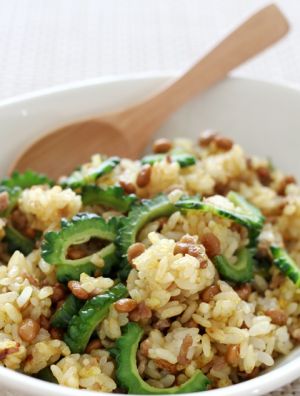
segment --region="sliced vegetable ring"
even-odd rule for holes
[[[21,173],[14,171],[10,178],[5,178],[1,181],[0,185],[10,188],[18,187],[22,189],[29,188],[35,185],[49,185],[51,186],[55,183],[51,180],[45,175],[29,170],[25,171],[27,172]]]
[[[83,305],[84,304],[83,300],[81,300],[77,298],[72,294],[70,294],[66,299],[60,308],[57,309],[57,310],[52,317],[50,322],[53,327],[58,328],[66,328],[68,325],[73,316],[77,314],[80,309]]]
[[[138,324],[131,322],[126,325],[123,334],[116,342],[116,349],[117,370],[116,374],[119,386],[127,390],[129,394],[175,394],[202,391],[206,390],[210,382],[206,376],[199,370],[196,370],[193,376],[188,381],[181,385],[163,389],[153,387],[143,380],[138,372],[136,358],[138,346],[144,331]]]
[[[17,230],[11,226],[6,226],[5,229],[5,239],[7,242],[9,251],[13,252],[17,250],[21,251],[24,255],[28,255],[29,254],[33,251],[35,244],[35,242],[22,234]]]
[[[96,180],[106,174],[110,173],[120,162],[120,157],[111,157],[106,160],[102,162],[99,166],[95,168],[91,168],[85,175],[79,170],[74,171],[70,176],[63,179],[61,183],[63,187],[69,187],[75,189],[82,187],[85,185],[91,184],[96,182]]]
[[[106,207],[113,208],[121,212],[127,212],[133,203],[138,198],[133,194],[127,195],[124,191],[120,186],[111,186],[106,188],[102,188],[96,185],[89,185],[83,187],[81,194],[82,196],[82,200],[84,205],[102,205]]]
[[[136,242],[137,235],[144,225],[162,216],[169,216],[177,210],[173,203],[171,203],[165,195],[159,195],[151,200],[142,200],[141,203],[133,206],[127,217],[123,217],[121,225],[118,233],[117,242],[123,262],[122,263],[121,275],[122,279],[126,278],[130,270],[130,267],[127,260],[127,252],[129,247]]]
[[[109,309],[112,304],[127,295],[127,288],[121,283],[119,283],[103,294],[97,295],[86,302],[83,307],[79,310],[78,314],[73,316],[69,324],[67,333],[64,338],[65,341],[73,353],[83,353],[87,345],[92,334],[101,321],[108,315]]]
[[[219,255],[214,257],[213,261],[216,267],[222,278],[234,282],[241,283],[251,281],[253,278],[253,271],[254,263],[253,256],[250,249],[242,248],[236,252],[237,259],[236,263],[233,264],[228,261],[225,256]]]
[[[91,273],[94,269],[93,260],[94,254],[78,259],[72,260],[67,258],[67,253],[70,246],[84,243],[88,241],[93,237],[102,239],[111,243],[95,254],[100,258],[111,260],[115,250],[115,246],[113,242],[116,237],[116,221],[111,221],[107,222],[101,217],[95,214],[87,213],[79,213],[69,221],[64,219],[61,223],[61,231],[51,231],[46,233],[42,245],[42,257],[47,263],[55,265],[59,268],[57,274],[59,280],[63,281],[71,279],[78,279],[81,272]]]
[[[193,198],[180,200],[176,203],[176,207],[182,210],[198,210],[204,212],[210,212],[214,215],[221,217],[227,218],[246,227],[249,232],[249,237],[252,245],[254,243],[262,228],[265,220],[261,212],[238,193],[232,191],[228,193],[227,198],[234,206],[232,209],[217,203],[216,203],[209,199],[201,201],[198,199]]]
[[[274,265],[278,267],[281,272],[292,280],[297,286],[298,287],[300,287],[300,269],[284,248],[272,245],[270,248],[272,254]]]

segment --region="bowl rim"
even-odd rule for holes
[[[279,387],[284,386],[295,379],[291,372],[298,374],[299,370],[300,356],[284,366],[276,368],[255,378],[243,382],[238,384],[231,385],[227,387],[192,393],[186,393],[186,395],[191,396],[197,394],[201,394],[201,396],[234,396],[243,394],[248,396],[253,395],[261,395],[272,391],[278,388],[277,383],[280,383]],[[48,396],[85,396],[106,395],[109,393],[99,391],[95,391],[80,389],[76,389],[48,382],[4,367],[0,367],[0,377],[1,383],[12,381],[15,386],[9,386],[9,390],[14,391],[16,390],[21,391],[25,389],[31,389],[36,394],[41,395],[43,391]],[[273,377],[271,378],[266,381],[266,377]],[[292,371],[290,366],[294,366]],[[122,395],[120,394],[114,393],[117,395]]]
[[[100,77],[91,78],[64,83],[35,90],[25,93],[19,94],[6,98],[0,100],[0,110],[4,107],[19,104],[19,103],[63,93],[69,91],[75,91],[101,85],[129,81],[157,80],[166,81],[171,80],[181,75],[180,73],[172,71],[168,72],[153,72],[144,72],[133,74],[108,75]],[[291,90],[300,94],[300,82],[299,84],[292,82],[273,82],[268,80],[252,77],[247,77],[236,75],[233,73],[214,85],[213,87],[227,80],[231,80],[243,82],[258,83],[270,87],[272,86],[281,89]]]
[[[126,74],[117,76],[109,75],[103,77],[77,81],[38,90],[4,99],[0,101],[0,110],[25,102],[33,100],[37,100],[51,96],[60,95],[66,92],[73,91],[78,91],[101,85],[129,81],[142,81],[146,80],[159,81],[167,81],[179,75],[176,73],[146,72],[148,73],[130,74]],[[237,384],[222,388],[201,392],[202,396],[236,396],[243,393],[247,395],[255,395],[264,394],[270,392],[291,382],[299,377],[300,356],[294,358],[283,366],[277,367],[253,379]],[[106,395],[104,392],[76,389],[44,381],[4,367],[0,367],[0,383],[7,386],[10,391],[27,391],[31,390],[33,394],[40,394],[44,392],[49,396],[93,396],[101,394]],[[276,83],[255,78],[248,78],[237,76],[229,76],[227,79],[243,82],[258,83],[267,86],[274,86],[280,89],[297,92],[300,100],[300,85],[289,83]],[[192,396],[193,393],[186,394]]]

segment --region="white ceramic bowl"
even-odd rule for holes
[[[294,88],[250,80],[231,78],[221,83],[205,94],[186,105],[171,118],[157,134],[169,137],[182,136],[196,138],[200,131],[207,128],[216,128],[240,143],[249,153],[271,157],[276,165],[300,178],[299,152],[300,144],[300,91]],[[6,101],[0,104],[0,170],[3,176],[12,159],[32,140],[44,132],[55,128],[67,122],[114,109],[133,102],[154,91],[173,77],[167,76],[148,76],[136,78],[123,78],[111,80],[98,80],[61,87]],[[262,395],[290,382],[299,376],[300,358],[300,350],[296,349],[279,363],[276,368],[261,376],[249,381],[225,388],[200,393],[203,396],[221,396]],[[92,396],[100,393],[80,391],[44,382],[4,368],[0,366],[0,384],[1,396],[6,393],[21,396],[45,395],[50,396]],[[101,147],[95,147],[95,151],[101,151]],[[63,162],[63,157],[56,159]]]

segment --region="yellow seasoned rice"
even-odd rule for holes
[[[21,210],[27,217],[32,227],[40,230],[44,230],[48,228],[54,228],[58,226],[61,218],[70,218],[77,213],[78,213],[81,207],[81,197],[77,195],[70,189],[62,190],[61,186],[54,186],[53,188],[49,189],[42,187],[34,186],[30,189],[24,190],[19,200],[19,206]]]
[[[189,140],[177,139],[171,144],[174,152],[189,154],[195,157],[197,163],[184,167],[172,159],[172,150],[162,161],[152,164],[149,182],[144,186],[138,186],[137,178],[142,167],[142,162],[123,159],[109,172],[91,183],[100,189],[127,184],[134,189],[138,199],[151,199],[161,192],[173,206],[188,195],[200,194],[204,202],[231,211],[236,209],[226,195],[229,190],[238,192],[261,211],[266,220],[258,238],[257,259],[268,261],[267,272],[256,271],[251,282],[243,285],[224,280],[218,271],[203,238],[211,234],[219,243],[217,255],[222,255],[232,264],[236,263],[236,251],[249,245],[251,238],[246,228],[230,219],[205,211],[174,209],[171,214],[149,219],[138,232],[136,239],[142,249],[130,262],[130,272],[125,282],[128,290],[126,300],[111,304],[104,318],[96,326],[86,350],[80,354],[72,352],[65,335],[67,330],[53,327],[50,320],[70,293],[85,301],[104,294],[119,281],[117,269],[123,261],[120,253],[108,269],[105,261],[98,253],[97,241],[89,240],[83,236],[78,250],[71,244],[63,254],[71,261],[72,255],[80,260],[89,254],[95,272],[83,271],[73,283],[59,283],[57,277],[58,263],[51,263],[42,257],[41,245],[49,231],[58,232],[61,228],[61,219],[69,219],[81,212],[98,214],[106,221],[116,220],[115,228],[126,221],[126,211],[106,204],[84,204],[80,187],[68,188],[39,185],[23,189],[13,212],[0,218],[0,365],[32,375],[37,375],[46,368],[58,384],[80,389],[108,392],[124,391],[116,373],[117,363],[113,352],[125,326],[130,322],[137,322],[145,331],[137,353],[138,372],[144,381],[157,388],[166,388],[182,384],[192,377],[196,370],[201,370],[210,380],[209,388],[219,388],[252,378],[275,364],[277,358],[287,354],[300,342],[300,288],[290,279],[282,274],[270,261],[270,245],[275,244],[285,248],[300,267],[300,188],[291,177],[285,186],[286,176],[263,159],[248,157],[237,143],[225,150],[213,140],[199,147]],[[7,227],[14,227],[24,236],[32,239],[33,252],[26,255],[9,244]],[[86,179],[106,158],[97,154],[75,174]],[[32,323],[34,335],[27,339],[22,330],[26,323]],[[190,239],[196,255],[185,246]],[[133,305],[128,311],[121,310],[129,302]]]

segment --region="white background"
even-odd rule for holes
[[[253,11],[270,2],[262,0],[0,0],[0,99],[51,86],[100,76],[163,71],[179,71],[190,65],[228,31]],[[276,2],[286,14],[291,24],[291,32],[289,36],[270,50],[236,71],[240,75],[280,82],[300,83],[300,0],[280,0]]]

